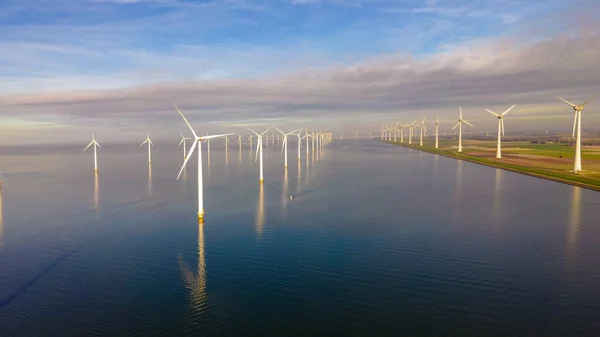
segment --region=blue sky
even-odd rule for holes
[[[214,103],[189,102],[183,106],[203,122],[219,125],[258,118],[282,118],[282,123],[291,120],[310,122],[316,116],[331,111],[330,122],[338,128],[356,128],[362,114],[369,113],[382,121],[393,113],[430,112],[453,100],[449,97],[428,106],[412,99],[416,94],[398,98],[391,93],[381,96],[376,92],[359,96],[354,105],[346,99],[314,100],[324,89],[315,90],[318,84],[335,91],[332,95],[352,97],[358,84],[370,83],[361,94],[379,86],[402,85],[407,71],[417,83],[434,80],[421,74],[464,72],[489,66],[492,72],[494,62],[505,62],[502,67],[508,75],[517,72],[504,59],[521,57],[529,49],[541,48],[558,39],[570,39],[577,43],[599,29],[590,13],[599,7],[593,1],[447,0],[339,0],[335,1],[315,0],[269,1],[240,0],[212,1],[171,0],[0,0],[0,107],[6,111],[5,122],[11,129],[9,142],[18,142],[19,133],[38,127],[49,131],[79,126],[90,120],[111,124],[118,120],[131,129],[146,127],[135,122],[138,113],[145,110],[162,121],[171,99],[182,95],[209,94]],[[149,86],[165,86],[164,105],[147,107],[138,102],[114,106],[128,92],[149,92]],[[239,96],[246,86],[263,88],[255,94]],[[279,84],[286,101],[273,99]],[[497,83],[505,85],[500,74],[494,73]],[[502,59],[492,60],[507,50],[511,51]],[[492,103],[502,101],[490,93]],[[336,116],[349,122],[334,123]],[[575,13],[579,19],[575,24],[570,19]],[[122,115],[116,115],[112,109],[119,109]],[[533,105],[534,98],[523,100]],[[418,91],[425,96],[427,88]],[[98,102],[90,109],[90,101]],[[590,60],[599,55],[587,55]],[[238,105],[228,104],[238,99]]]

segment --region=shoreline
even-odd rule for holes
[[[469,157],[468,155],[434,149],[427,146],[411,145],[406,144],[381,140],[380,141],[393,145],[443,156],[446,157],[469,162],[485,166],[491,167],[547,180],[587,189],[600,192],[600,181],[595,184],[568,179],[568,177],[553,176],[561,174],[549,171],[545,171],[542,169],[531,168],[517,165],[497,163],[490,162],[488,158]],[[580,176],[576,177],[580,179],[587,179]]]

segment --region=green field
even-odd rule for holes
[[[536,144],[526,140],[502,142],[502,159],[496,159],[496,140],[483,140],[463,139],[463,153],[457,152],[458,139],[439,138],[439,149],[434,149],[435,141],[432,136],[425,141],[423,146],[418,146],[418,139],[413,139],[413,143],[410,147],[405,139],[405,143],[385,141],[388,143],[442,155],[520,173],[600,191],[600,146],[582,146],[582,163],[583,171],[576,174],[572,172],[575,148],[573,144],[559,143]]]

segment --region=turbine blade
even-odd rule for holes
[[[257,143],[257,148],[255,158],[255,163],[257,160],[259,151],[261,151],[262,147],[262,140],[260,137],[259,140]]]
[[[458,124],[462,123],[460,121],[451,129],[453,130],[458,126],[460,125]]]
[[[285,133],[278,128],[274,126],[269,126],[274,128],[282,134],[285,135]]]
[[[267,133],[271,128],[271,126],[265,130],[261,135],[261,136]]]
[[[555,96],[559,99],[570,105],[571,107],[575,107],[576,105],[558,96]]]
[[[426,119],[426,115],[423,119],[422,124],[424,124]]]
[[[173,105],[182,117],[192,132],[195,138],[199,138],[198,137],[190,124],[183,114],[178,108],[175,104],[174,102]]]
[[[148,143],[148,139],[147,139],[143,142],[142,142],[140,146],[144,145],[147,141]]]
[[[205,140],[215,138],[221,137],[225,137],[231,135],[233,135],[233,133],[229,133],[229,134],[210,135],[199,137],[201,139]]]
[[[577,120],[577,113],[575,110],[574,115],[573,131],[573,137],[575,137],[576,126]]]
[[[94,139],[94,142],[98,147],[103,148],[97,143]]]
[[[198,141],[194,141],[194,143],[190,149],[184,162],[177,177],[177,181],[178,180],[186,165],[193,153],[198,143]]]
[[[462,121],[462,109],[460,105],[459,107],[459,116]]]
[[[148,139],[149,142],[153,147],[154,145],[150,139]]]
[[[89,143],[90,144],[86,146],[83,150],[84,151],[88,148],[93,144],[94,144],[94,140],[93,140]]]
[[[516,106],[516,104],[512,106],[511,107],[501,114],[501,116],[504,116],[511,110]]]
[[[486,108],[485,110],[490,113],[497,117],[501,116],[500,115]]]
[[[584,106],[599,96],[600,96],[600,93],[597,94],[591,98],[587,100],[587,101],[580,105],[583,106]]]
[[[463,122],[472,127],[474,127],[472,124],[465,120],[464,122],[463,120]]]
[[[260,134],[253,130],[249,128],[248,127],[249,130],[258,136],[262,136]]]
[[[178,146],[178,148],[181,147],[182,143],[183,144],[185,138],[181,140]]]

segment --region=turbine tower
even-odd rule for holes
[[[488,112],[492,114],[498,118],[498,130],[497,147],[496,158],[498,159],[502,158],[501,153],[501,135],[504,136],[504,126],[503,119],[506,114],[517,105],[513,105],[508,109],[501,114],[496,113],[488,109],[484,109]]]
[[[194,130],[188,121],[182,113],[174,103],[173,104],[174,106],[179,113],[182,117],[194,136],[194,141],[178,175],[176,180],[178,180],[186,165],[193,153],[199,143],[198,150],[198,219],[199,223],[204,223],[203,193],[203,186],[202,163],[202,157],[201,144],[202,140],[207,140],[213,138],[224,137],[232,134],[210,135],[200,137],[196,134]]]
[[[93,132],[92,134],[92,140],[90,144],[83,149],[83,151],[84,151],[92,145],[94,145],[94,171],[96,172],[98,171],[97,166],[97,151],[96,147],[102,147],[96,142],[95,137]]]
[[[465,123],[470,126],[472,127],[474,126],[467,121],[463,119],[462,114],[462,110],[460,105],[459,107],[459,118],[458,123],[453,127],[453,131],[458,125],[459,129],[459,139],[458,152],[462,152],[462,123]]]
[[[186,153],[186,140],[187,140],[191,139],[186,137],[183,135],[184,134],[180,132],[182,139],[179,144],[178,147],[181,147],[182,143],[183,145],[183,149],[184,159],[185,161]]]
[[[262,138],[271,128],[272,127],[267,128],[264,132],[260,134],[253,130],[249,128],[248,129],[254,133],[257,137],[257,150],[255,158],[255,162],[260,152],[260,171],[259,182],[262,184],[264,180],[263,173],[263,157],[262,142],[263,144]]]
[[[435,130],[435,148],[437,149],[439,148],[438,144],[439,144],[438,140],[439,136],[438,137],[439,129],[439,119],[437,114],[436,113]]]
[[[420,127],[420,146],[423,146],[423,135],[424,131],[427,132],[427,130],[425,126],[425,123],[426,117],[424,117],[422,122],[420,123],[422,124],[416,125]]]
[[[582,104],[576,105],[558,96],[555,96],[559,99],[570,105],[574,111],[573,136],[575,139],[575,132],[576,134],[576,145],[575,154],[574,167],[573,171],[578,172],[582,170],[581,161],[581,114],[584,109],[585,105],[599,96],[600,94],[597,94]]]
[[[151,146],[154,146],[150,139],[149,134],[150,133],[147,133],[147,137],[145,141],[141,143],[140,147],[145,144],[147,143],[148,145],[148,163],[151,164]]]

